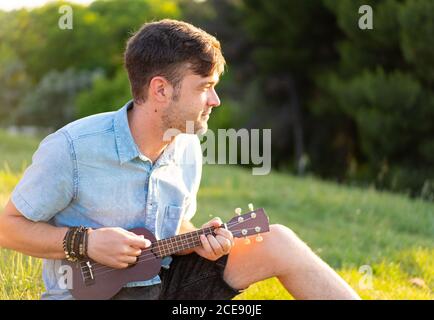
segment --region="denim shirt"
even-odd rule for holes
[[[28,219],[34,221],[44,221],[56,226],[73,226],[84,225],[92,228],[111,227],[120,227],[126,229],[141,227],[148,228],[159,240],[177,234],[182,220],[190,220],[196,212],[196,196],[200,182],[202,166],[202,153],[198,136],[190,134],[179,134],[166,148],[161,156],[153,163],[141,153],[135,143],[128,125],[127,110],[134,106],[130,101],[118,111],[93,115],[73,122],[46,137],[40,144],[32,159],[32,163],[27,169],[12,193],[11,200],[19,211]],[[43,260],[43,278],[46,290],[41,299],[72,299],[71,294],[59,284],[62,274],[59,269],[61,260]],[[161,282],[158,275],[151,279],[127,284],[127,286],[140,286],[156,284]],[[162,263],[163,267],[169,267],[171,257],[165,257]]]

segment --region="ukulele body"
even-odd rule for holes
[[[124,269],[114,269],[91,260],[72,262],[63,259],[61,269],[64,274],[65,283],[72,295],[76,299],[110,299],[120,291],[124,285],[130,282],[148,280],[156,276],[159,272],[161,268],[161,261],[163,257],[179,252],[186,249],[201,246],[200,235],[213,235],[216,228],[224,228],[230,231],[235,238],[244,238],[250,243],[248,236],[257,235],[256,241],[262,241],[261,233],[269,232],[269,220],[263,208],[253,210],[253,206],[249,205],[250,212],[242,215],[237,211],[237,215],[227,222],[218,227],[214,226],[200,229],[187,233],[178,235],[157,241],[154,235],[148,230],[144,228],[139,228],[128,230],[138,235],[143,235],[152,242],[151,246],[143,250],[136,263]]]
[[[157,275],[161,268],[161,260],[153,251],[150,246],[142,251],[144,251],[135,264],[123,269],[117,269],[99,264],[92,267],[96,262],[90,259],[84,261],[72,262],[66,260],[62,260],[62,265],[71,267],[71,269],[63,267],[63,271],[66,271],[66,279],[72,284],[72,288],[68,288],[70,292],[75,299],[84,300],[104,300],[112,298],[115,294],[119,292],[126,283],[137,281],[142,281],[151,279]],[[138,235],[142,235],[152,243],[156,241],[155,236],[148,230],[144,228],[135,228],[137,229],[128,230]],[[72,279],[68,278],[68,273],[71,273]]]

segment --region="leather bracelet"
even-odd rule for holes
[[[79,250],[79,258],[82,259],[87,257],[87,255],[85,247],[86,235],[89,228],[81,226],[79,230],[79,238],[77,242],[78,242]]]
[[[70,261],[75,262],[76,260],[75,256],[72,254],[71,245],[72,236],[74,232],[74,228],[69,228],[63,240],[63,246],[66,260]]]
[[[77,261],[81,259],[87,258],[87,231],[90,229],[87,227],[82,226],[78,227],[71,227],[67,232],[63,240],[63,247],[65,254],[66,259],[73,262]]]
[[[84,251],[84,255],[87,259],[88,257],[88,242],[89,232],[90,228],[86,228],[84,236],[84,245],[83,243]]]
[[[83,227],[81,226],[77,228],[77,233],[74,244],[74,250],[76,253],[77,258],[81,258],[81,252],[80,247],[82,239],[83,232],[82,234]]]
[[[70,255],[72,255],[76,260],[78,257],[78,253],[77,248],[75,244],[76,244],[76,240],[78,232],[78,228],[76,227],[74,227],[74,232],[73,232],[70,244],[71,252],[70,250]]]

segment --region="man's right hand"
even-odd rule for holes
[[[150,246],[151,242],[142,235],[138,235],[121,228],[101,228],[99,229],[89,230],[88,239],[88,246],[87,255],[95,261],[113,268],[125,268],[137,261],[137,257],[141,254],[142,250]]]

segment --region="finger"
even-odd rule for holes
[[[151,244],[151,242],[147,239],[145,239],[143,235],[137,236],[139,235],[134,235],[136,236],[129,236],[127,239],[127,244],[129,244],[131,246],[138,248],[146,248],[150,246]]]
[[[124,255],[120,257],[119,262],[123,263],[132,264],[133,264],[137,262],[137,257],[134,256]]]
[[[209,234],[207,238],[210,244],[212,249],[217,256],[221,256],[224,252],[224,250],[220,244],[214,236],[210,235]]]
[[[222,218],[217,217],[215,218],[211,221],[213,226],[216,226],[217,227],[223,224],[222,220],[220,219]]]
[[[113,268],[122,269],[126,268],[130,265],[127,263],[119,262],[112,265]]]
[[[142,236],[143,238],[143,235],[137,234],[133,232],[126,230],[125,230],[127,234],[134,237],[135,236]]]
[[[214,252],[206,236],[202,234],[200,237],[200,241],[201,239],[202,246],[206,253],[210,255],[214,255]]]
[[[141,249],[130,246],[127,246],[127,247],[124,252],[125,255],[136,257],[140,255],[142,252],[142,250]]]
[[[226,229],[222,228],[219,228],[214,231],[217,235],[220,235],[226,238],[232,242],[233,242],[233,236],[232,232]]]
[[[203,225],[202,228],[215,226],[216,227],[220,226],[222,224],[222,220],[218,217],[216,217],[214,218],[208,222]]]
[[[225,238],[229,241],[230,245],[230,247],[233,247],[235,244],[234,238],[232,232],[226,229],[220,228],[218,230],[217,228],[215,232],[217,236],[218,235],[219,235]]]
[[[230,250],[232,246],[231,241],[223,236],[218,235],[214,238],[216,238],[223,250],[223,253],[228,253]]]

